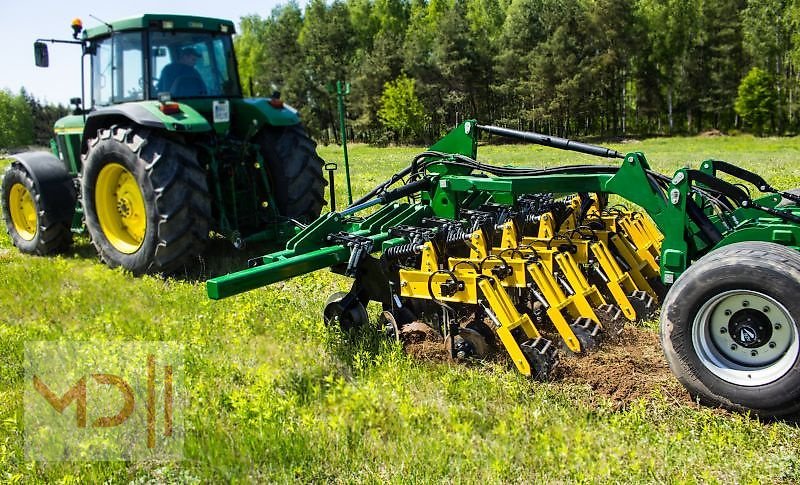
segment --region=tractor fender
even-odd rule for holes
[[[63,162],[50,152],[36,151],[19,153],[10,157],[15,161],[11,163],[21,165],[30,176],[40,196],[41,208],[48,214],[48,218],[54,222],[64,222],[69,226],[72,222],[77,200],[76,190],[72,177]]]
[[[157,101],[143,101],[122,104],[100,108],[94,111],[87,116],[84,132],[84,144],[86,143],[86,139],[92,137],[99,129],[117,124],[131,122],[146,127],[180,133],[201,133],[211,131],[211,126],[203,116],[191,107],[183,103],[179,104],[179,111],[173,114],[162,113],[159,107],[161,103]]]
[[[254,120],[257,120],[259,130],[264,126],[273,126],[280,127],[298,125],[300,121],[297,110],[286,104],[279,108],[272,106],[269,99],[265,98],[245,98],[234,102],[234,115],[238,121],[242,121],[238,125],[246,127]]]

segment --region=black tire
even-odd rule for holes
[[[349,293],[345,292],[336,292],[329,296],[325,303],[323,314],[323,320],[326,326],[331,326],[338,325],[341,330],[345,333],[361,327],[369,323],[369,318],[365,307],[358,298],[348,298]]]
[[[669,290],[661,312],[660,327],[661,344],[670,368],[691,395],[704,403],[736,410],[750,410],[762,416],[784,416],[800,412],[800,306],[800,253],[777,244],[762,242],[742,242],[723,247],[710,253],[691,266]]]
[[[145,273],[173,273],[201,253],[208,238],[211,215],[210,202],[205,172],[200,166],[194,149],[146,129],[115,126],[109,129],[101,129],[96,138],[88,140],[88,151],[84,159],[81,183],[82,201],[86,226],[96,249],[102,260],[111,267],[122,267],[137,275]],[[96,205],[96,187],[101,169],[112,163],[119,164],[134,177],[142,196],[146,217],[146,227],[140,246],[135,251],[127,253],[112,244],[101,226]]]
[[[2,180],[2,210],[7,232],[13,245],[17,247],[22,253],[44,256],[62,252],[68,249],[72,241],[70,221],[56,219],[44,208],[43,197],[30,175],[20,163],[14,162],[7,169]],[[17,196],[21,195],[20,188],[24,188],[35,211],[36,220],[31,222],[32,233],[23,234],[15,224],[11,212],[12,203],[10,199],[13,195]],[[66,202],[75,205],[75,199]]]
[[[259,135],[257,139],[271,179],[273,195],[280,215],[306,223],[318,219],[324,204],[324,189],[327,184],[322,173],[323,160],[316,153],[316,143],[309,138],[301,124],[284,127],[267,127]]]

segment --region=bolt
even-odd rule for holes
[[[751,356],[754,357],[756,357],[758,354],[757,350],[752,350],[751,352]]]
[[[742,306],[745,307],[749,307],[750,303],[748,300],[744,300],[743,302],[742,300]]]
[[[726,316],[728,316],[732,315],[732,311],[730,309],[726,309],[724,312],[725,317]]]
[[[774,329],[776,330],[780,330],[782,327],[783,326],[779,323],[775,323],[774,325]]]
[[[720,332],[721,334],[725,334],[727,333],[727,329],[725,327],[721,327],[723,328],[720,328]]]
[[[764,306],[762,310],[764,313],[768,313],[770,310],[771,309],[767,306]]]
[[[776,343],[773,341],[768,344],[769,346],[769,348],[774,348],[776,347]]]
[[[458,351],[456,355],[457,359],[465,359],[466,357],[466,353],[463,351]]]
[[[738,346],[735,344],[731,344],[730,349],[735,351],[736,349],[737,351]]]

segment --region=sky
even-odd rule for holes
[[[0,89],[8,89],[17,94],[22,86],[32,95],[44,102],[67,105],[70,98],[80,97],[80,47],[76,45],[58,44],[48,44],[50,63],[49,68],[39,68],[34,65],[33,44],[37,38],[71,39],[72,31],[70,27],[72,19],[80,17],[86,29],[100,24],[90,14],[107,22],[148,13],[162,13],[204,16],[233,20],[237,25],[242,16],[253,14],[267,17],[276,5],[288,3],[288,0],[272,0],[178,1],[130,0],[126,1],[50,0],[33,0],[31,4],[9,0],[0,0],[0,16],[4,21],[0,36],[0,45],[6,46],[2,55],[3,67],[0,71]],[[306,4],[301,0],[300,5]]]

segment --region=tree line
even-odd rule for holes
[[[236,40],[240,73],[246,95],[267,96],[278,90],[284,99],[300,110],[306,124],[318,138],[338,139],[336,101],[327,88],[338,80],[348,81],[352,88],[347,100],[348,138],[372,143],[430,141],[464,119],[475,118],[488,123],[564,136],[617,136],[666,134],[691,134],[713,129],[724,131],[747,129],[761,134],[795,133],[800,125],[800,70],[800,0],[335,0],[312,0],[302,9],[294,1],[277,7],[267,17],[245,16]]]
[[[23,149],[30,145],[47,146],[53,137],[53,126],[56,120],[68,114],[69,110],[62,105],[55,105],[43,102],[28,93],[23,89],[17,94],[12,93],[9,89],[0,90],[0,149]]]

